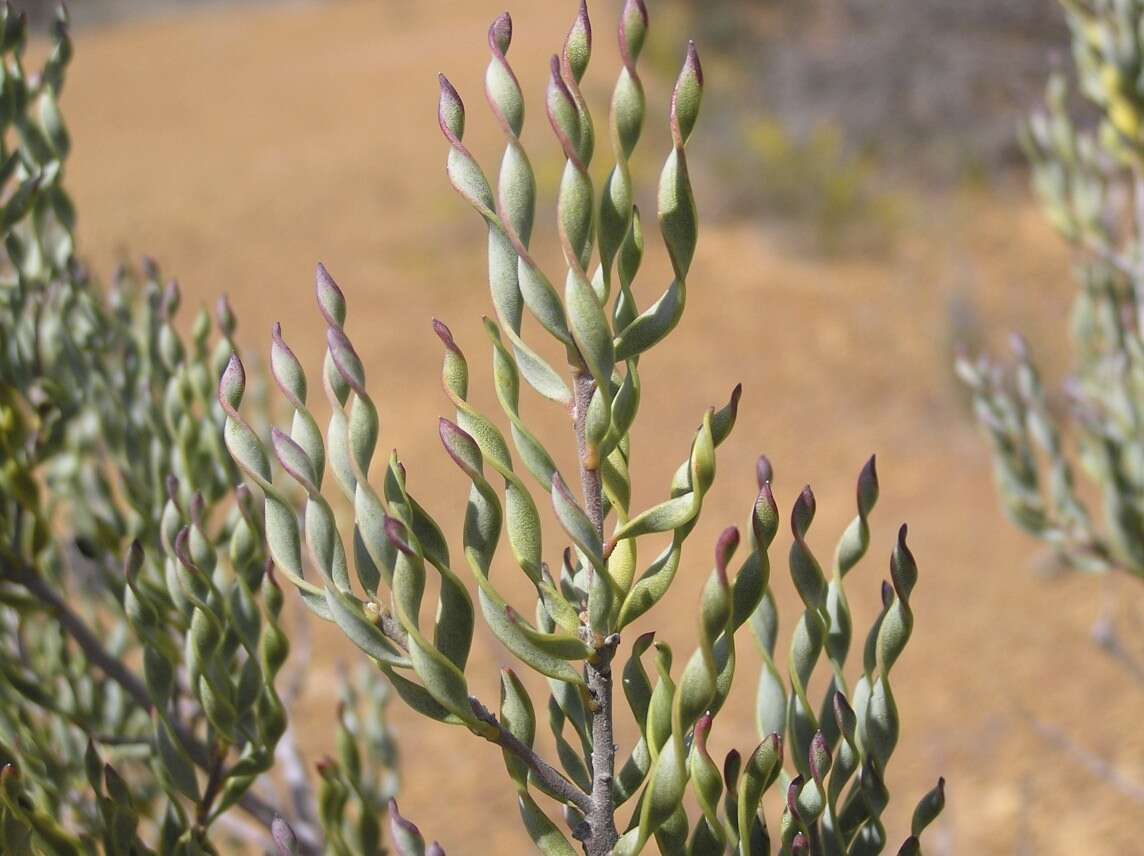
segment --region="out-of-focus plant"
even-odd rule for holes
[[[1069,87],[1060,75],[1049,81],[1046,109],[1030,118],[1022,137],[1033,167],[1034,185],[1052,224],[1082,252],[1077,276],[1080,289],[1072,312],[1071,332],[1075,347],[1075,363],[1059,413],[1044,389],[1025,340],[1014,337],[1015,368],[1010,371],[983,358],[959,361],[959,373],[974,392],[977,414],[991,440],[997,481],[1007,515],[1020,527],[1050,544],[1067,566],[1094,573],[1117,569],[1144,579],[1144,165],[1144,4],[1135,0],[1061,0],[1069,21],[1080,91],[1098,111],[1094,126],[1073,120],[1069,110]],[[1077,484],[1077,465],[1095,486],[1101,509],[1095,514]]]
[[[802,219],[810,227],[817,251],[828,253],[858,250],[868,253],[887,250],[892,244],[901,220],[901,198],[889,189],[872,156],[848,150],[839,128],[822,124],[800,139],[776,119],[758,118],[748,124],[742,132],[740,152],[724,158],[730,170],[749,169],[758,177],[735,203],[742,204],[751,196],[750,207]]]
[[[529,251],[536,199],[534,174],[520,139],[524,121],[523,96],[507,57],[513,29],[507,13],[490,26],[486,96],[506,141],[495,190],[463,143],[465,112],[460,96],[442,77],[438,121],[449,146],[448,178],[488,226],[488,272],[496,318],[486,322],[496,392],[509,436],[469,401],[469,367],[462,349],[444,323],[433,322],[444,348],[443,383],[456,414],[439,422],[439,439],[469,484],[460,540],[477,596],[462,578],[443,530],[413,495],[405,467],[394,452],[372,477],[380,416],[346,327],[347,300],[324,267],[317,267],[316,294],[328,341],[320,382],[333,413],[324,435],[311,412],[305,370],[276,328],[271,351],[272,372],[294,415],[288,431],[273,429],[269,450],[240,412],[247,381],[240,358],[232,356],[220,383],[227,446],[252,485],[264,493],[267,540],[274,562],[315,614],[336,624],[368,656],[407,704],[423,716],[464,728],[501,748],[524,826],[538,851],[571,855],[576,839],[590,856],[639,853],[654,841],[662,853],[881,853],[888,842],[881,816],[890,797],[883,778],[901,728],[889,676],[913,629],[910,597],[918,574],[901,528],[882,590],[882,609],[870,629],[858,669],[847,669],[853,625],[842,582],[869,547],[868,517],[879,493],[872,459],[857,480],[857,516],[840,540],[828,577],[806,542],[816,505],[809,487],[799,494],[791,513],[790,573],[805,608],[793,627],[789,668],[776,665],[778,622],[767,551],[781,522],[766,458],[758,463],[758,492],[748,517],[744,560],[730,573],[740,532],[724,531],[698,608],[698,645],[681,669],[673,667],[673,650],[647,633],[625,641],[633,623],[660,605],[682,566],[683,550],[715,477],[716,450],[736,424],[739,389],[724,407],[707,410],[664,502],[639,512],[631,509],[632,428],[641,400],[640,360],[671,333],[684,311],[698,225],[685,150],[698,116],[703,80],[696,48],[690,45],[670,101],[671,148],[660,176],[656,215],[674,276],[656,303],[640,311],[632,288],[646,246],[628,167],[644,123],[645,97],[636,66],[649,24],[643,0],[627,0],[618,26],[622,62],[612,100],[609,138],[615,163],[599,191],[588,177],[598,133],[579,88],[591,57],[592,29],[583,4],[551,69],[545,112],[566,160],[557,206],[564,286],[560,291]],[[714,761],[712,731],[735,677],[738,629],[750,622],[765,654],[756,707],[761,743]],[[548,679],[547,713],[558,760],[549,763],[538,749],[536,708],[524,680],[511,668],[501,674],[498,714],[476,696],[468,663],[477,614],[526,672]],[[519,409],[522,384],[567,412],[578,449],[576,478],[560,472],[547,438],[536,435]],[[521,570],[536,595],[527,610],[513,605],[492,570],[510,562]],[[919,835],[944,804],[941,784],[920,802],[902,853],[920,853]],[[354,510],[353,530],[342,532],[323,486],[327,469]],[[562,346],[568,366],[558,370],[526,339],[525,316],[537,334]],[[425,853],[420,834],[393,814],[399,853]],[[621,750],[614,727],[617,714],[633,716],[641,738]],[[774,789],[782,793],[782,816],[763,817],[762,797]],[[549,503],[561,529],[544,533],[539,509]],[[830,671],[824,696],[810,690],[819,664]],[[295,484],[307,493],[301,516],[288,491]],[[654,541],[666,542],[650,562],[638,559]],[[496,559],[503,532],[512,560]]]
[[[269,830],[276,811],[258,779],[271,768],[288,716],[274,683],[290,649],[279,617],[284,601],[269,564],[260,509],[242,484],[223,441],[224,414],[214,394],[221,371],[234,351],[235,318],[224,298],[213,321],[204,310],[191,321],[189,337],[178,329],[179,287],[163,284],[156,264],[118,271],[108,294],[96,286],[75,256],[73,207],[63,184],[70,139],[58,105],[72,51],[64,12],[53,24],[51,49],[37,75],[25,70],[25,19],[0,2],[0,220],[4,250],[0,276],[0,851],[7,853],[213,853],[241,824],[216,827],[232,806]],[[319,792],[336,791],[315,818],[331,837],[355,816],[352,838],[373,853],[391,788],[392,757],[375,681],[361,697],[347,698],[338,734],[338,759],[323,765]],[[319,832],[305,821],[318,807],[293,811],[303,852],[316,853]],[[300,804],[314,800],[304,772],[293,790]]]

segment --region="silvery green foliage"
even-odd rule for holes
[[[386,714],[391,692],[388,683],[376,679],[376,673],[363,663],[352,678],[344,673],[340,677],[341,696],[337,710],[336,757],[326,757],[317,766],[320,778],[317,797],[317,807],[320,824],[326,835],[328,851],[337,854],[370,854],[382,852],[383,825],[398,788],[397,766],[397,745]]]
[[[684,308],[698,228],[685,151],[698,115],[704,77],[691,44],[670,101],[671,148],[660,175],[657,218],[674,276],[656,302],[641,311],[631,289],[645,250],[629,164],[642,131],[646,99],[636,68],[649,21],[642,0],[627,0],[619,22],[621,65],[612,100],[610,132],[613,166],[598,193],[589,175],[598,134],[580,89],[591,55],[591,26],[583,4],[550,71],[546,116],[566,160],[557,206],[564,289],[559,289],[529,252],[537,185],[523,144],[524,99],[507,57],[513,33],[507,13],[490,26],[486,96],[506,142],[495,190],[464,143],[465,109],[457,90],[442,76],[438,120],[448,144],[448,178],[488,226],[488,271],[496,319],[486,321],[496,393],[509,433],[470,403],[468,358],[446,325],[433,322],[444,349],[442,384],[456,413],[438,423],[441,443],[468,483],[459,558],[452,557],[444,531],[412,494],[409,476],[395,452],[370,477],[381,424],[360,359],[346,331],[346,297],[323,266],[316,271],[316,299],[327,333],[320,385],[333,414],[323,432],[311,411],[309,378],[277,327],[270,355],[274,378],[294,413],[288,430],[273,429],[269,450],[240,412],[247,385],[243,364],[233,356],[220,382],[227,446],[250,482],[264,493],[268,545],[275,563],[315,614],[338,625],[388,679],[403,701],[423,716],[462,727],[500,747],[525,829],[539,852],[567,856],[578,839],[589,855],[640,853],[654,843],[662,853],[880,853],[888,842],[880,818],[889,798],[883,775],[900,733],[890,674],[912,631],[911,593],[918,574],[902,528],[891,561],[891,573],[856,676],[845,673],[853,628],[842,580],[868,549],[868,515],[878,495],[873,459],[858,480],[858,514],[840,542],[828,580],[806,542],[816,505],[808,488],[793,505],[790,570],[805,609],[793,630],[789,668],[775,664],[778,622],[767,551],[780,523],[768,461],[760,459],[745,558],[734,576],[729,569],[741,536],[733,527],[721,537],[698,611],[698,645],[681,669],[673,669],[673,651],[646,633],[625,645],[624,632],[661,602],[682,566],[683,552],[716,474],[716,451],[735,425],[740,393],[705,413],[664,501],[645,510],[631,509],[632,426],[641,403],[640,360],[675,328]],[[735,674],[737,630],[750,621],[765,656],[757,700],[761,743],[716,764],[709,739]],[[558,757],[552,764],[536,752],[537,707],[516,670],[501,674],[499,716],[475,695],[468,665],[477,613],[520,667],[548,680],[547,718]],[[579,491],[520,413],[521,385],[568,410],[578,445]],[[530,610],[517,609],[493,574],[503,533],[511,559],[535,591]],[[615,745],[613,661],[623,650],[622,695],[641,735],[633,748]],[[944,804],[941,784],[920,803],[902,853],[920,853],[919,835]],[[419,833],[393,813],[395,843],[400,853],[427,853]],[[353,529],[340,530],[334,505],[323,490],[327,469],[353,513]],[[567,356],[567,367],[552,366],[533,337],[555,339]],[[765,820],[761,800],[772,789],[786,796],[781,815]],[[831,671],[825,697],[811,698],[812,673],[820,662]],[[539,510],[549,503],[561,529],[545,533]],[[296,484],[307,494],[300,511],[288,491]],[[655,540],[665,543],[656,556],[639,561]]]
[[[71,53],[66,14],[59,13],[46,63],[35,76],[24,71],[25,19],[2,2],[0,17],[0,217],[4,246],[0,283],[0,848],[4,853],[212,853],[220,851],[217,818],[235,806],[269,829],[275,812],[253,785],[272,765],[288,714],[274,684],[290,648],[279,619],[284,602],[268,560],[261,510],[240,480],[223,440],[224,413],[216,398],[217,380],[232,353],[236,318],[223,298],[213,320],[204,309],[191,320],[189,336],[180,331],[178,285],[163,282],[155,262],[118,271],[106,295],[75,259],[73,209],[63,184],[69,136],[57,105]],[[323,768],[322,787],[338,791],[316,818],[326,827],[376,850],[386,803],[392,797],[394,752],[381,713],[385,690],[373,682],[362,693],[346,696],[338,730],[338,758]],[[303,852],[314,852],[315,831],[303,829]]]
[[[1076,2],[1065,0],[1080,91],[1099,111],[1094,129],[1075,123],[1069,113],[1069,91],[1064,79],[1056,76],[1048,86],[1047,109],[1031,117],[1022,136],[1033,167],[1034,185],[1052,224],[1082,251],[1071,328],[1075,349],[1074,370],[1065,389],[1063,406],[1057,409],[1046,394],[1025,341],[1014,338],[1015,367],[1010,371],[984,359],[959,361],[959,373],[974,392],[976,412],[991,441],[998,484],[1007,514],[1022,528],[1049,543],[1067,565],[1085,571],[1123,570],[1144,577],[1144,230],[1144,87],[1140,76],[1144,61],[1144,5],[1136,0]],[[1092,511],[1076,485],[1076,467],[1098,487],[1099,513]]]

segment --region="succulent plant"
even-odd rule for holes
[[[1140,75],[1144,62],[1144,4],[1134,2],[1061,0],[1070,26],[1079,90],[1097,112],[1095,124],[1074,121],[1070,114],[1070,89],[1063,76],[1054,76],[1048,86],[1047,109],[1034,115],[1024,128],[1023,141],[1033,168],[1034,185],[1051,224],[1079,250],[1078,291],[1070,323],[1076,361],[1060,402],[1045,391],[1027,342],[1014,336],[1012,370],[984,358],[959,360],[959,373],[973,391],[978,418],[990,439],[998,485],[1006,512],[1018,526],[1048,543],[1066,566],[1089,572],[1120,570],[1144,579],[1144,291],[1144,93]],[[1094,484],[1101,508],[1094,512],[1078,482],[1077,469]]]
[[[0,20],[0,213],[5,252],[0,285],[0,664],[0,851],[18,853],[217,852],[215,822],[233,806],[268,830],[277,811],[255,782],[272,768],[288,714],[274,683],[290,649],[280,615],[284,601],[268,560],[260,505],[243,485],[223,441],[224,414],[215,397],[218,377],[234,349],[235,316],[223,297],[214,322],[204,309],[192,320],[189,338],[179,331],[179,287],[163,283],[156,262],[118,271],[105,294],[74,255],[74,210],[64,185],[69,136],[58,106],[72,50],[64,11],[54,22],[52,48],[37,75],[25,71],[26,20],[2,2]],[[325,766],[322,783],[342,793],[313,823],[331,835],[356,816],[354,838],[371,846],[392,790],[392,745],[378,753],[386,728],[377,683],[347,701],[339,729],[339,759]],[[291,810],[306,852],[316,852],[319,832]],[[305,770],[294,792],[312,802]]]
[[[152,261],[117,272],[106,294],[76,259],[74,213],[64,185],[68,135],[57,104],[71,53],[65,14],[57,17],[49,56],[38,76],[24,73],[25,20],[0,2],[0,131],[0,211],[6,256],[0,287],[0,842],[13,853],[214,853],[251,834],[246,817],[265,830],[255,841],[284,853],[374,854],[441,853],[396,808],[396,749],[385,708],[392,693],[420,715],[465,728],[500,748],[525,830],[541,853],[635,854],[654,843],[664,853],[877,853],[885,850],[886,769],[901,727],[889,677],[912,632],[911,594],[918,574],[902,528],[858,669],[847,670],[854,626],[842,581],[867,551],[878,488],[873,458],[858,475],[856,518],[841,536],[829,578],[807,544],[816,502],[808,487],[792,504],[790,574],[802,604],[785,670],[776,663],[779,626],[767,552],[780,525],[770,462],[761,457],[744,539],[734,527],[721,535],[697,611],[697,645],[682,669],[673,669],[673,650],[648,632],[628,640],[634,621],[660,615],[715,476],[716,452],[737,422],[740,390],[704,414],[663,503],[633,511],[630,470],[642,358],[667,338],[682,316],[698,230],[685,150],[698,116],[703,80],[696,49],[690,45],[669,105],[671,148],[660,177],[657,218],[674,276],[657,301],[640,311],[632,288],[646,248],[629,165],[642,131],[646,99],[636,66],[649,26],[643,2],[628,0],[618,24],[621,58],[609,125],[614,166],[598,193],[589,177],[596,133],[580,86],[591,56],[591,26],[583,4],[551,69],[546,114],[566,159],[556,212],[566,271],[560,292],[529,253],[537,186],[522,143],[523,97],[507,57],[513,28],[506,14],[490,27],[486,94],[506,141],[495,192],[464,144],[464,107],[456,90],[442,78],[439,111],[451,182],[488,226],[488,271],[496,319],[485,324],[506,431],[470,403],[467,357],[445,324],[433,324],[444,351],[442,380],[454,414],[437,425],[440,440],[468,486],[461,536],[466,572],[458,573],[443,530],[410,492],[405,466],[392,454],[370,481],[380,419],[346,326],[346,297],[322,266],[315,285],[328,340],[321,382],[333,415],[324,434],[308,407],[307,375],[277,328],[268,367],[292,414],[289,430],[270,429],[258,376],[248,380],[235,343],[236,317],[224,299],[180,332],[180,293]],[[288,730],[290,688],[278,690],[292,639],[283,617],[285,580],[321,619],[334,622],[366,656],[343,687],[332,729],[335,752],[307,773]],[[736,633],[748,623],[763,655],[756,706],[760,742],[714,761],[715,722],[736,676]],[[519,409],[522,385],[566,409],[577,446],[576,474],[567,476]],[[520,667],[501,673],[495,713],[476,696],[469,655],[478,613]],[[536,595],[529,613],[519,610],[492,574],[503,529],[512,558]],[[542,758],[525,673],[546,679],[555,762]],[[902,852],[911,854],[945,800],[941,783],[920,801]],[[344,538],[334,504],[322,491],[326,468],[354,511]],[[632,747],[617,746],[616,717],[631,715],[640,736]],[[553,367],[534,334],[562,345],[568,366]],[[544,533],[540,504],[549,503],[561,528]],[[820,664],[830,675],[821,698],[810,690]],[[768,824],[762,798],[772,791],[782,803]],[[741,539],[746,556],[731,573]]]
[[[816,501],[807,487],[791,510],[790,574],[805,608],[793,628],[789,668],[776,665],[778,620],[767,552],[781,522],[767,459],[757,462],[758,492],[749,510],[744,560],[730,573],[741,535],[734,527],[723,532],[697,609],[698,643],[682,668],[673,668],[673,650],[649,634],[626,638],[635,619],[654,615],[684,566],[684,551],[716,474],[716,451],[735,425],[741,390],[704,414],[663,502],[636,512],[631,503],[632,426],[641,405],[640,360],[668,337],[684,311],[697,237],[697,219],[685,149],[697,121],[704,81],[695,45],[689,45],[669,103],[671,146],[659,180],[657,220],[674,276],[657,300],[641,311],[632,289],[646,246],[630,166],[643,126],[646,100],[636,65],[649,27],[643,0],[627,0],[617,31],[622,61],[612,98],[609,136],[614,165],[598,191],[589,176],[598,134],[580,87],[592,54],[592,28],[582,3],[559,55],[552,58],[545,113],[566,160],[556,207],[564,265],[562,291],[530,253],[537,184],[523,145],[524,100],[507,55],[514,35],[509,15],[490,25],[486,96],[506,141],[495,189],[463,142],[466,111],[457,89],[441,77],[439,111],[450,181],[488,227],[488,278],[496,318],[485,321],[496,394],[509,434],[469,400],[469,365],[461,346],[443,322],[432,325],[443,346],[442,384],[454,413],[438,422],[440,441],[468,485],[458,562],[445,531],[412,493],[412,478],[395,452],[372,471],[379,434],[380,414],[347,328],[347,300],[327,270],[318,265],[315,294],[327,335],[320,382],[332,414],[324,433],[310,408],[308,377],[278,327],[273,331],[271,373],[293,412],[288,431],[274,428],[267,444],[241,413],[248,378],[236,353],[219,382],[226,444],[251,488],[264,494],[267,544],[275,566],[314,614],[337,625],[417,714],[468,730],[500,748],[526,832],[540,853],[567,854],[636,854],[655,842],[662,853],[880,853],[889,841],[881,817],[890,796],[883,777],[901,728],[889,676],[912,632],[910,598],[918,573],[902,526],[858,671],[846,673],[853,625],[842,581],[868,550],[870,513],[879,493],[873,458],[857,478],[857,516],[841,537],[829,579],[807,543]],[[713,760],[712,733],[736,673],[736,632],[749,622],[764,654],[757,708],[761,743]],[[520,409],[522,387],[566,410],[578,450],[575,473],[565,473]],[[469,656],[477,614],[519,665],[501,672],[497,713],[478,696]],[[521,673],[548,679],[547,713],[558,759],[549,762],[538,751],[536,707]],[[919,835],[943,807],[942,783],[920,801],[901,853],[920,853]],[[515,603],[492,572],[516,564],[535,595],[529,608]],[[427,853],[421,834],[394,811],[391,815],[398,853]],[[327,469],[353,513],[353,527],[340,528],[334,504],[323,490]],[[634,746],[619,748],[614,724],[620,715],[633,717],[641,735]],[[811,697],[812,676],[821,662],[830,670],[824,697]],[[780,816],[765,819],[762,800],[772,790],[783,797]],[[560,529],[546,533],[539,508],[549,503]],[[568,365],[556,367],[543,356],[555,343]],[[639,559],[656,541],[665,543],[651,561]],[[497,558],[503,532],[512,561]]]

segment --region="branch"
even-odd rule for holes
[[[614,736],[612,660],[619,642],[619,635],[613,634],[597,649],[597,656],[586,664],[585,672],[593,703],[591,724],[592,752],[591,756],[592,786],[589,809],[585,814],[586,828],[582,839],[588,856],[602,856],[611,852],[619,836],[615,823],[615,799],[613,791],[616,748]],[[587,415],[596,386],[594,379],[586,373],[577,373],[574,379],[574,401],[572,414],[579,454],[580,474],[586,512],[602,544],[604,540],[604,502],[599,462],[590,460],[587,433]]]
[[[583,813],[587,813],[591,806],[591,798],[526,744],[506,729],[493,713],[476,696],[469,696],[469,704],[478,719],[496,729],[497,737],[492,742],[515,755],[528,766],[535,775],[541,789],[563,802],[574,806]],[[402,650],[407,652],[407,634],[397,621],[386,613],[381,613],[379,625],[383,633]]]
[[[1144,687],[1144,665],[1125,648],[1111,618],[1103,615],[1096,623],[1092,630],[1093,641],[1113,660],[1124,669],[1138,686]]]
[[[53,614],[60,625],[79,646],[88,662],[96,666],[110,679],[121,686],[142,710],[149,713],[153,710],[153,704],[145,685],[124,663],[106,650],[100,640],[87,625],[46,582],[34,568],[8,555],[0,556],[0,579],[20,585],[39,600],[40,606]],[[180,723],[176,722],[172,726],[192,761],[203,770],[211,772],[212,760],[208,748]],[[238,800],[238,805],[260,824],[269,830],[277,811],[253,792],[248,791]],[[302,843],[306,853],[319,853],[321,849],[318,842],[309,840]]]
[[[497,737],[493,742],[520,758],[536,776],[539,785],[542,789],[564,802],[573,805],[586,815],[591,809],[592,803],[591,797],[584,792],[538,755],[534,750],[508,731],[490,711],[475,697],[469,696],[469,702],[477,718],[497,729]]]
[[[1060,728],[1041,721],[1029,712],[1023,712],[1024,717],[1029,721],[1035,731],[1050,744],[1082,765],[1095,777],[1109,785],[1123,795],[1140,804],[1144,804],[1144,786],[1126,776],[1118,770],[1106,759],[1096,753],[1081,746]]]

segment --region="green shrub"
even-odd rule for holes
[[[443,445],[468,485],[460,542],[472,580],[463,579],[440,526],[412,494],[396,453],[370,474],[379,432],[378,412],[347,331],[345,297],[324,268],[317,269],[317,299],[328,337],[321,382],[333,413],[324,435],[308,408],[307,377],[277,328],[268,364],[293,414],[289,431],[255,428],[264,418],[235,346],[235,318],[226,303],[195,318],[189,339],[178,332],[178,287],[162,284],[156,264],[119,272],[105,295],[75,260],[72,209],[63,185],[68,136],[56,104],[70,53],[65,17],[55,24],[55,48],[35,83],[23,72],[24,21],[0,4],[0,140],[16,147],[0,151],[6,266],[0,287],[0,758],[0,839],[5,853],[232,853],[241,837],[286,853],[379,854],[388,809],[388,842],[398,854],[440,853],[393,804],[395,750],[383,713],[390,690],[418,714],[467,729],[500,748],[526,832],[543,853],[632,854],[654,843],[665,853],[880,853],[887,846],[885,772],[901,728],[889,677],[913,630],[910,598],[918,573],[901,528],[859,664],[847,666],[854,631],[842,580],[865,554],[878,485],[872,458],[857,477],[857,515],[840,540],[828,575],[805,540],[816,510],[809,487],[792,503],[789,571],[804,608],[793,625],[789,668],[775,663],[779,625],[767,552],[780,524],[769,461],[761,457],[745,535],[725,530],[695,616],[699,642],[681,670],[652,634],[623,638],[634,620],[655,611],[672,586],[715,474],[716,451],[737,422],[739,391],[705,414],[664,501],[644,511],[631,509],[632,428],[641,402],[640,361],[674,329],[684,309],[698,226],[684,149],[697,119],[704,78],[692,45],[670,100],[672,147],[660,178],[657,218],[675,277],[652,306],[638,310],[632,288],[645,248],[628,165],[644,123],[644,93],[635,67],[648,27],[642,0],[627,0],[619,25],[623,60],[611,106],[614,167],[598,193],[587,176],[597,135],[579,87],[591,55],[591,28],[583,6],[552,69],[546,111],[565,158],[557,220],[567,270],[562,294],[528,253],[536,183],[522,147],[523,99],[505,55],[513,34],[507,14],[492,23],[486,87],[507,144],[495,193],[462,142],[465,113],[458,93],[442,78],[439,111],[451,182],[487,222],[494,319],[486,323],[496,389],[510,437],[469,403],[467,359],[445,324],[433,325],[444,347],[443,386],[457,413],[437,426]],[[289,690],[275,687],[290,652],[280,582],[286,581],[317,616],[337,624],[365,655],[331,725],[337,752],[309,777],[289,748]],[[548,680],[547,714],[558,752],[553,764],[536,749],[536,708],[516,671],[503,671],[496,714],[472,693],[466,669],[478,610],[483,621],[526,671]],[[764,656],[757,698],[758,743],[713,759],[709,740],[736,674],[736,633],[748,622]],[[521,381],[568,411],[578,449],[576,477],[565,477],[519,410]],[[536,593],[530,617],[510,604],[491,574],[503,530],[513,560]],[[944,805],[941,783],[918,804],[902,853],[920,853],[919,836]],[[564,348],[568,367],[554,368],[525,337],[525,314]],[[353,530],[343,533],[322,486],[327,468],[353,511]],[[616,715],[633,716],[641,737],[621,751],[613,733]],[[291,811],[266,796],[273,776],[291,789]],[[561,529],[543,533],[539,502],[550,502]],[[772,791],[784,805],[768,823],[761,808]],[[653,540],[664,544],[655,559],[638,561]],[[742,539],[745,555],[732,575],[732,559]],[[244,817],[264,828],[253,839]]]
[[[973,391],[979,419],[991,440],[996,476],[1006,513],[1017,525],[1049,544],[1066,566],[1097,573],[1117,569],[1144,579],[1144,205],[1144,82],[1144,3],[1100,0],[1088,3],[1065,1],[1080,91],[1098,113],[1092,127],[1069,116],[1069,89],[1063,77],[1053,77],[1048,88],[1047,109],[1033,116],[1023,131],[1023,141],[1032,164],[1034,185],[1052,225],[1078,248],[1078,292],[1070,324],[1076,358],[1059,408],[1044,389],[1026,341],[1014,337],[1015,367],[1010,371],[983,358],[959,362],[959,372]],[[1077,467],[1092,483],[1101,509],[1096,513],[1077,482]]]
[[[338,624],[391,681],[398,695],[422,715],[467,729],[501,748],[527,833],[544,854],[570,854],[577,839],[587,854],[637,854],[653,840],[664,853],[877,853],[887,844],[880,817],[888,798],[883,777],[900,728],[888,677],[913,628],[909,599],[917,573],[902,530],[891,561],[892,573],[855,677],[846,675],[852,623],[841,581],[866,551],[877,482],[872,459],[858,479],[858,517],[844,533],[828,580],[804,539],[815,512],[814,494],[804,489],[792,509],[791,575],[806,608],[793,630],[789,690],[774,662],[777,622],[766,551],[780,523],[768,461],[759,459],[759,491],[748,518],[747,554],[734,577],[728,572],[740,532],[725,530],[697,614],[699,646],[673,675],[671,648],[655,642],[655,682],[643,666],[654,640],[648,633],[626,644],[622,633],[668,594],[715,474],[715,452],[737,421],[739,389],[722,408],[708,410],[663,502],[639,513],[631,510],[631,432],[642,394],[639,362],[675,328],[684,307],[698,227],[684,149],[697,120],[704,79],[694,45],[689,48],[669,105],[673,146],[660,176],[657,219],[675,277],[654,305],[640,312],[631,291],[645,249],[640,212],[634,207],[629,164],[641,132],[646,104],[636,68],[648,24],[642,1],[628,0],[618,31],[623,59],[612,101],[610,136],[615,164],[598,194],[588,176],[598,134],[579,88],[591,54],[591,28],[583,6],[551,68],[546,115],[567,159],[556,206],[565,266],[562,294],[529,253],[536,183],[522,142],[523,98],[506,56],[513,33],[507,14],[490,27],[486,95],[506,141],[495,191],[463,143],[465,111],[458,92],[442,77],[439,113],[452,184],[487,224],[489,277],[496,319],[487,321],[496,391],[511,437],[469,403],[468,360],[445,324],[434,322],[444,348],[443,383],[457,414],[439,423],[441,442],[470,485],[462,531],[463,557],[477,586],[476,603],[455,568],[442,528],[412,495],[403,462],[390,456],[380,489],[367,479],[378,438],[378,412],[348,333],[345,296],[322,266],[315,285],[329,343],[321,375],[334,414],[324,438],[307,406],[307,377],[278,333],[270,363],[295,416],[289,433],[274,430],[269,453],[239,412],[246,382],[241,362],[233,357],[220,383],[228,447],[252,483],[265,493],[268,539],[275,562],[315,613]],[[736,631],[750,621],[766,655],[757,704],[762,743],[715,763],[706,741],[735,677]],[[537,754],[535,705],[514,670],[502,674],[499,717],[472,692],[466,669],[477,612],[523,669],[548,678],[548,708],[560,769]],[[577,443],[579,492],[565,474],[519,412],[522,381],[541,397],[567,410]],[[514,561],[536,592],[530,615],[511,604],[491,574],[502,531]],[[569,366],[562,371],[549,364],[523,336],[526,315],[564,348]],[[342,534],[321,487],[327,467],[355,512],[353,531]],[[922,801],[903,852],[918,852],[918,835],[943,804],[941,784]],[[622,711],[635,717],[640,741],[622,754],[614,739],[614,718]],[[786,809],[770,826],[760,813],[761,798],[772,786],[786,793]],[[824,699],[814,701],[806,688],[822,660],[832,675]],[[543,535],[566,544],[559,566],[546,563]],[[550,502],[562,531],[543,534],[539,508]],[[301,524],[285,489],[292,481],[306,492]],[[432,621],[422,618],[429,579],[440,586]],[[637,554],[654,540],[667,540],[658,556],[641,566]],[[623,653],[624,710],[615,697],[616,658]],[[692,821],[683,806],[693,796],[702,812]],[[272,457],[287,477],[273,481]],[[561,810],[557,823],[538,801]],[[303,575],[306,554],[317,576]]]

